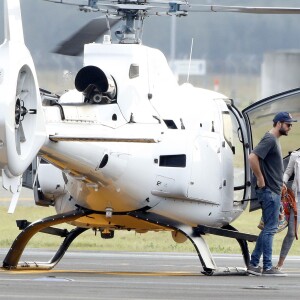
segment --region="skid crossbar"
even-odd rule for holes
[[[51,226],[59,224],[73,221],[81,217],[91,214],[91,211],[82,209],[77,209],[69,212],[47,217],[31,223],[25,228],[22,231],[14,241],[3,262],[3,268],[10,269],[16,269],[20,268],[25,269],[37,268],[42,269],[50,269],[54,267],[64,254],[67,249],[73,240],[80,234],[86,230],[85,228],[77,228],[68,233],[62,244],[54,256],[49,262],[43,263],[35,263],[37,262],[29,263],[19,263],[22,254],[27,244],[32,237],[37,233],[42,231]]]
[[[230,225],[228,225],[222,228],[217,228],[200,225],[196,227],[189,226],[169,218],[152,213],[139,211],[140,212],[132,212],[127,214],[131,216],[151,223],[155,223],[171,230],[175,230],[180,232],[190,240],[194,246],[197,252],[204,271],[202,273],[206,275],[242,275],[246,274],[245,268],[231,267],[222,267],[224,268],[217,267],[208,246],[202,236],[208,233],[236,239],[239,244],[242,251],[243,258],[246,266],[248,266],[250,258],[247,241],[257,241],[257,236],[245,233],[238,232],[235,228]]]

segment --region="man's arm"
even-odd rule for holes
[[[249,160],[250,166],[253,172],[257,179],[257,185],[260,189],[261,188],[265,186],[265,181],[262,173],[260,167],[259,161],[259,157],[254,153],[250,153],[249,158]]]

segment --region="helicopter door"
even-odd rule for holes
[[[191,170],[191,175],[190,180],[191,184],[188,189],[188,197],[194,199],[200,200],[205,203],[220,205],[222,196],[221,190],[222,186],[222,170],[220,162],[220,139],[219,135],[215,133],[211,133],[210,135],[204,136],[199,136],[195,139],[194,143],[193,152],[193,162]]]
[[[300,148],[300,88],[299,88],[281,93],[256,102],[243,110],[242,113],[245,119],[245,125],[247,129],[247,133],[249,144],[249,154],[263,136],[273,125],[273,118],[275,114],[281,111],[286,111],[292,114],[293,118],[298,120],[299,122],[294,124],[294,125],[288,136],[284,136],[280,138],[280,142],[282,151],[282,156],[285,157],[292,151]],[[257,201],[250,201],[250,212],[259,208]],[[251,195],[251,199],[257,198],[252,187]],[[253,182],[252,178],[251,182]]]
[[[219,111],[218,120],[221,124],[217,125],[217,121],[211,122],[217,126],[210,132],[203,132],[194,140],[193,157],[193,161],[190,180],[191,184],[188,189],[188,196],[194,199],[198,199],[203,202],[220,205],[222,211],[232,211],[233,205],[233,179],[234,175],[233,168],[233,131],[231,118],[223,99],[217,100],[215,102]]]

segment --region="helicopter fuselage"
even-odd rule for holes
[[[189,84],[178,85],[163,55],[160,51],[142,45],[86,44],[84,65],[97,67],[112,77],[116,85],[116,98],[107,100],[107,96],[98,102],[91,102],[89,94],[71,90],[59,98],[59,106],[43,106],[46,123],[47,133],[50,137],[41,149],[39,155],[51,164],[40,164],[38,178],[43,192],[54,201],[58,213],[69,211],[77,206],[103,213],[90,218],[80,218],[74,223],[78,226],[99,227],[107,227],[121,226],[127,228],[132,227],[121,217],[125,212],[146,209],[190,225],[205,224],[218,227],[228,224],[238,217],[245,208],[245,203],[234,204],[233,187],[233,152],[228,137],[224,136],[225,128],[224,115],[229,114],[226,102],[227,98],[219,93],[196,88]],[[134,224],[135,229],[143,229],[144,224]],[[59,175],[50,177],[51,172]]]

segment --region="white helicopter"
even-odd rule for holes
[[[205,234],[213,234],[236,239],[240,244],[245,266],[249,261],[248,241],[256,241],[256,236],[239,232],[230,224],[242,214],[251,198],[251,174],[248,162],[248,154],[265,129],[271,127],[273,115],[280,111],[289,111],[297,118],[300,112],[300,89],[289,91],[257,102],[241,112],[228,97],[216,92],[194,87],[187,83],[179,85],[161,51],[142,45],[141,38],[144,18],[152,16],[161,15],[187,16],[188,11],[214,11],[256,13],[300,13],[300,8],[282,8],[211,6],[190,6],[187,1],[131,0],[102,1],[98,0],[47,0],[51,2],[76,5],[83,11],[96,11],[105,15],[105,30],[110,29],[109,20],[125,22],[115,33],[117,43],[111,34],[105,35],[102,43],[90,43],[85,45],[83,67],[78,73],[75,80],[76,89],[59,96],[39,88],[33,61],[24,41],[19,0],[2,0],[5,38],[0,48],[0,166],[2,170],[3,187],[12,193],[10,212],[14,210],[22,185],[33,188],[36,205],[54,206],[58,214],[33,222],[23,221],[18,223],[21,232],[12,245],[3,261],[3,269],[51,269],[58,263],[74,239],[88,229],[99,232],[103,238],[113,238],[115,230],[131,230],[141,233],[164,230],[170,232],[177,243],[190,239],[197,251],[205,275],[223,273],[244,273],[246,268],[221,268],[217,266],[204,239]],[[19,262],[29,240],[39,231],[64,237],[63,242],[49,262]],[[287,138],[283,151],[284,155],[298,147]],[[75,226],[72,231],[62,230],[52,226],[66,222]],[[293,134],[299,134],[299,129],[295,128]]]

